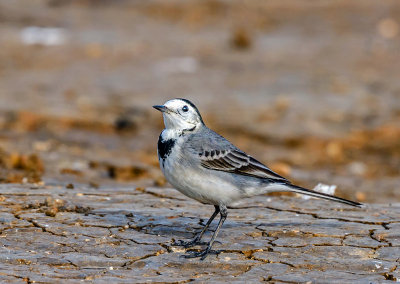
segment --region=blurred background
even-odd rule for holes
[[[396,0],[340,0],[336,1],[284,0],[253,1],[201,0],[164,1],[90,0],[0,0],[0,179],[2,183],[27,183],[66,186],[72,190],[82,184],[94,187],[107,186],[167,186],[158,165],[156,143],[163,126],[161,115],[150,107],[176,97],[188,98],[198,106],[207,125],[247,152],[298,184],[312,188],[319,182],[337,185],[336,195],[365,202],[387,203],[400,201],[400,3]]]

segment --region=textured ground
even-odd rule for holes
[[[176,283],[211,280],[215,282],[253,281],[272,280],[278,282],[305,282],[324,283],[329,282],[376,283],[400,281],[400,203],[384,206],[370,205],[363,209],[355,209],[318,200],[305,200],[295,197],[259,197],[247,200],[235,209],[230,209],[228,219],[219,236],[215,248],[218,253],[211,255],[204,261],[183,258],[184,249],[171,247],[172,239],[191,239],[211,213],[213,208],[199,204],[188,199],[172,189],[142,188],[92,188],[77,186],[73,189],[56,186],[19,186],[3,185],[0,217],[1,227],[0,280],[29,283],[62,281],[77,282],[84,280],[93,280],[97,283],[167,282]]]

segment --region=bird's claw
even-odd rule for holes
[[[208,244],[207,243],[201,242],[197,239],[196,238],[193,240],[189,241],[185,241],[181,240],[175,241],[170,245],[175,246],[181,246],[185,248],[189,248],[198,245]]]
[[[200,257],[200,260],[204,260],[208,255],[210,252],[210,248],[207,248],[201,251],[191,252],[188,254],[182,256],[185,258],[195,258]]]

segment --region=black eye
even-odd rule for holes
[[[185,112],[187,112],[189,109],[187,105],[186,105],[182,107],[182,111]]]

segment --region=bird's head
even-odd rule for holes
[[[188,100],[179,98],[167,101],[164,105],[158,105],[152,106],[163,113],[164,123],[166,128],[168,129],[185,130],[194,129],[201,125],[205,124],[204,123],[200,114],[198,110],[194,104]]]

